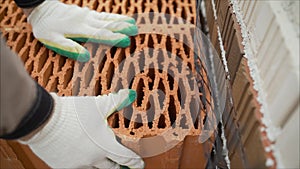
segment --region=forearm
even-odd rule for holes
[[[24,66],[18,56],[14,53],[6,46],[5,42],[1,36],[1,58],[0,64],[1,72],[1,82],[0,80],[1,88],[0,123],[0,133],[1,137],[11,139],[11,138],[15,139],[20,138],[29,134],[40,127],[50,116],[52,110],[53,104],[51,96],[32,79],[29,75],[24,68]]]
[[[5,134],[13,131],[19,123],[24,115],[28,112],[32,105],[36,97],[36,86],[34,82],[27,73],[22,63],[16,54],[11,51],[6,45],[2,37],[1,39],[1,63],[0,61],[1,67],[1,120],[1,124],[0,122],[1,127],[0,134]]]

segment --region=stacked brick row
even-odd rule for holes
[[[267,160],[276,161],[273,153],[273,151],[265,151],[270,147],[272,143],[266,136],[266,132],[260,129],[266,127],[262,122],[261,106],[258,102],[257,97],[257,92],[254,88],[254,82],[250,75],[249,65],[247,63],[247,58],[244,57],[244,47],[242,43],[242,35],[240,26],[237,21],[235,14],[229,0],[214,0],[217,17],[217,21],[214,18],[212,2],[206,2],[207,19],[211,40],[221,57],[221,51],[218,37],[217,26],[219,26],[224,46],[230,77],[230,82],[228,97],[223,115],[223,119],[228,150],[232,168],[276,168],[276,162],[275,162],[270,166],[266,166]]]
[[[16,7],[13,1],[2,1],[0,11],[1,31],[7,40],[7,44],[20,56],[28,72],[35,80],[49,91],[57,93],[62,96],[79,95],[99,95],[117,91],[122,88],[131,88],[136,90],[138,94],[137,100],[130,106],[112,115],[108,121],[121,143],[143,156],[146,163],[146,168],[204,168],[211,152],[214,138],[212,137],[202,144],[197,141],[203,127],[203,122],[211,114],[212,104],[209,84],[205,67],[199,59],[197,63],[202,64],[198,74],[195,67],[195,51],[200,49],[193,45],[193,34],[195,27],[194,23],[196,18],[195,2],[187,0],[167,1],[154,0],[150,2],[145,0],[136,1],[132,0],[123,1],[117,0],[100,1],[78,0],[66,0],[65,3],[76,4],[96,10],[129,15],[136,19],[140,34],[131,38],[131,46],[127,48],[117,48],[103,45],[88,43],[83,44],[91,54],[91,59],[86,63],[79,63],[61,56],[47,49],[33,37],[30,25],[26,23],[26,18],[20,9]]]

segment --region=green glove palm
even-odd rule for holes
[[[101,43],[113,46],[122,47],[127,47],[130,43],[130,38],[127,36],[132,36],[136,35],[138,31],[133,18],[127,16],[102,12],[101,13],[74,5],[68,5],[55,0],[42,2],[42,4],[34,8],[34,9],[27,19],[32,26],[34,36],[48,48],[64,56],[83,62],[89,61],[90,56],[89,52],[82,46],[73,40],[81,42],[92,42]]]

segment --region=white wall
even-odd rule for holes
[[[281,133],[276,139],[275,148],[279,150],[281,163],[288,168],[299,168],[299,81],[299,5],[300,1],[296,0],[273,0],[237,0],[247,30],[250,38],[250,48],[253,54],[253,58],[257,65],[260,78],[263,95],[265,95],[266,111],[271,119],[273,125],[281,129]]]

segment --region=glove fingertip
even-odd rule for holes
[[[125,107],[129,106],[133,101],[134,103],[134,101],[137,97],[136,91],[131,89],[128,89],[128,95],[126,99],[119,105],[121,106],[118,106],[117,111],[118,111],[124,108]]]
[[[129,95],[128,93],[129,97],[129,102],[131,103],[137,98],[137,94],[135,90],[129,89]]]
[[[129,46],[130,44],[130,38],[126,36],[127,37],[125,37],[118,41],[115,45],[116,47],[120,47],[124,48]]]
[[[83,52],[85,53],[79,53],[79,55],[78,55],[76,60],[80,62],[86,62],[90,59],[90,55],[88,51]]]
[[[124,21],[131,24],[136,24],[136,23],[135,19],[131,18],[127,20]]]
[[[115,32],[125,34],[129,36],[134,36],[138,34],[138,29],[136,25],[130,25],[130,26],[124,29],[117,31],[113,31]]]

